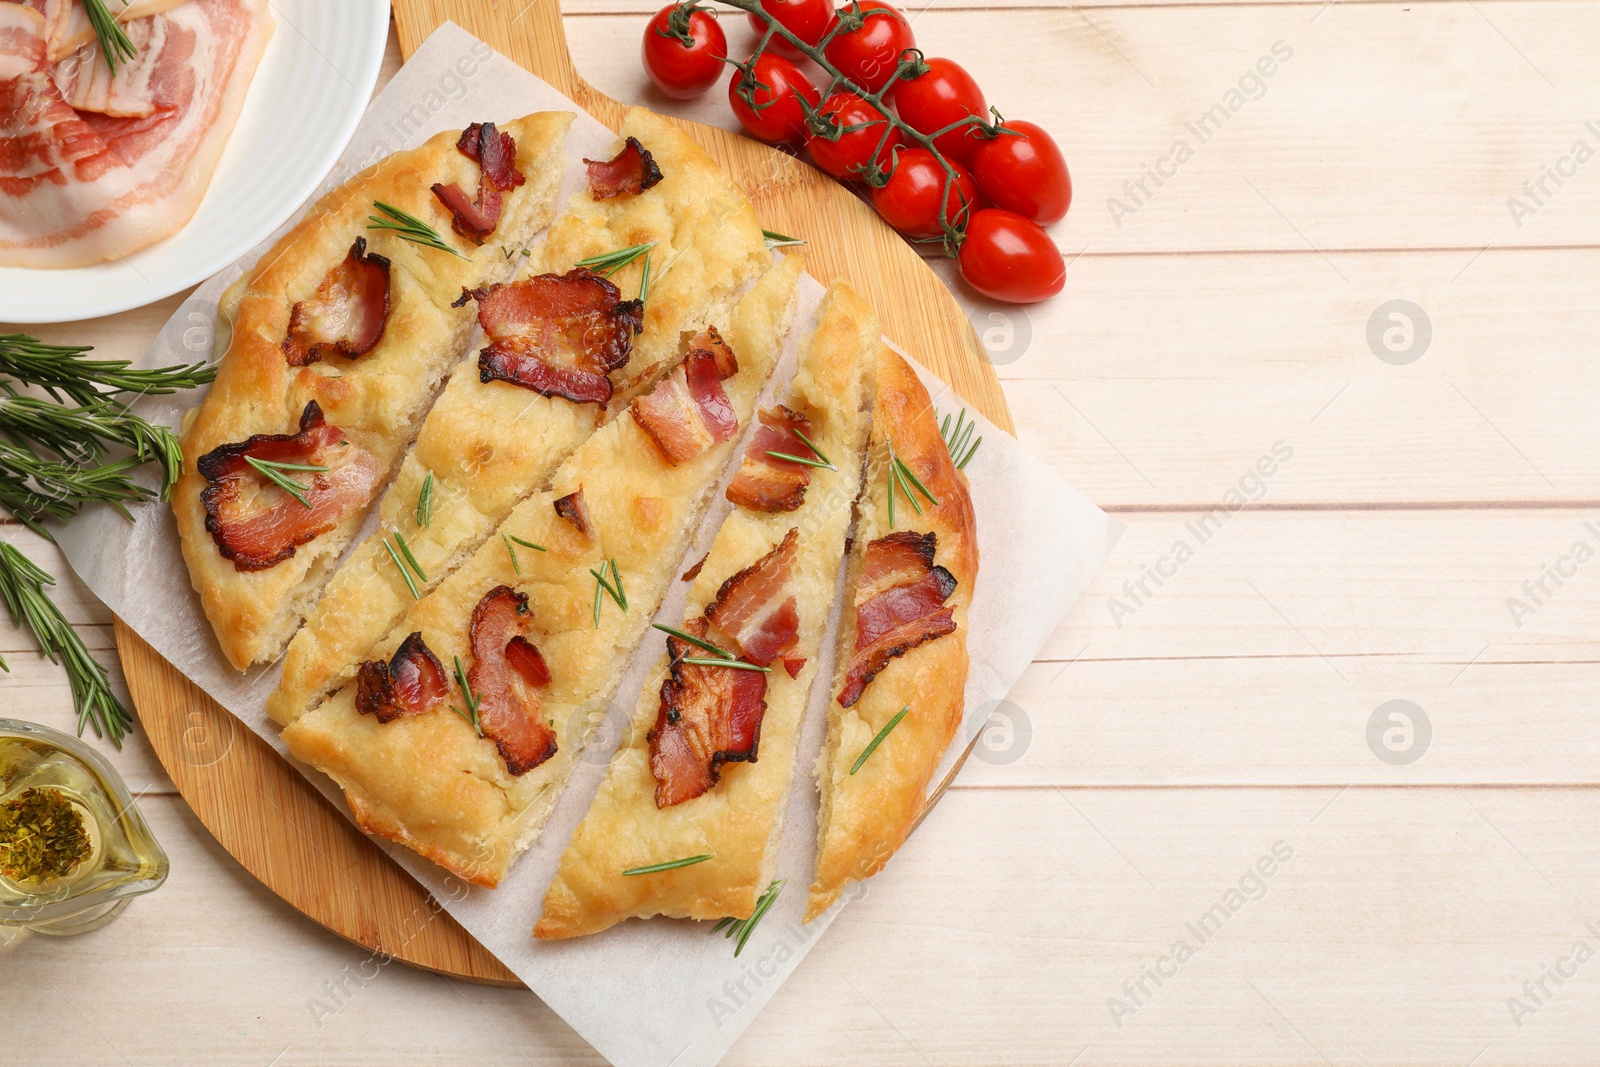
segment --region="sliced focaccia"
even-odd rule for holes
[[[413,606],[358,670],[357,680],[290,724],[282,734],[292,753],[335,779],[363,828],[406,845],[476,885],[495,886],[544,823],[675,571],[759,393],[775,364],[792,315],[800,261],[791,256],[768,271],[740,301],[725,329],[693,338],[686,356],[621,415],[592,435],[554,474],[551,487],[523,500],[468,562]],[[669,455],[662,438],[700,441],[698,453]]]
[[[968,664],[965,625],[979,566],[975,522],[965,475],[956,470],[942,437],[928,393],[906,360],[884,348],[878,359],[871,449],[847,579],[847,592],[826,742],[817,764],[821,801],[815,879],[810,891],[806,922],[827,910],[847,884],[875,875],[902,844],[923,810],[930,779],[961,724]]]
[[[518,501],[545,484],[554,470],[603,420],[651,379],[650,369],[676,356],[683,335],[726,320],[740,291],[770,264],[761,229],[749,201],[701,147],[669,120],[636,108],[622,124],[623,139],[607,159],[589,165],[589,181],[534,249],[515,283],[472,290],[463,300],[475,309],[485,333],[485,348],[456,367],[380,505],[380,526],[340,567],[288,650],[282,681],[268,703],[268,714],[285,725],[352,677],[357,665],[411,605],[470,555]],[[654,245],[609,277],[577,264],[645,243]]]
[[[504,278],[511,268],[500,243],[520,246],[552,218],[562,167],[561,149],[572,115],[551,112],[439,134],[417,148],[392,155],[327,194],[224,296],[218,316],[232,333],[213,388],[186,420],[182,441],[186,465],[171,498],[192,582],[227,659],[237,668],[278,657],[391,473],[449,368],[461,354],[473,322],[472,310],[453,306],[463,287]],[[452,251],[406,239],[395,226],[415,235],[426,226]]]
[[[784,405],[764,412],[727,494],[736,505],[722,525],[689,591],[684,621],[641,692],[630,729],[595,799],[560,861],[533,934],[543,939],[591,934],[630,917],[662,915],[697,918],[748,917],[776,870],[780,827],[793,772],[800,725],[812,686],[867,444],[870,377],[881,342],[876,317],[852,290],[838,282],[827,298]],[[705,861],[650,873],[624,873],[709,854]]]

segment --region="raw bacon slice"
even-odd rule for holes
[[[643,306],[639,300],[621,301],[619,289],[604,277],[580,267],[564,275],[544,274],[522,281],[463,291],[458,306],[468,299],[477,300],[479,322],[491,343],[479,353],[480,380],[486,383],[499,379],[551,397],[559,396],[577,403],[607,403],[614,387],[607,374],[628,362],[633,336],[643,328]]]
[[[156,112],[154,75],[160,70],[156,64],[163,50],[169,24],[167,19],[145,18],[125,23],[124,30],[137,52],[131,59],[120,61],[114,72],[96,43],[90,42],[56,62],[52,69],[52,77],[67,103],[76,110],[121,117],[144,117]]]
[[[649,189],[662,180],[662,173],[649,151],[635,138],[630,136],[616,156],[608,161],[584,160],[591,194],[597,201],[625,194],[634,195]]]
[[[958,584],[947,569],[932,564],[937,546],[936,535],[902,531],[869,543],[856,584],[856,633],[854,651],[846,669],[844,688],[837,698],[840,705],[849,708],[859,699],[867,684],[895,658],[923,643],[954,632],[956,626],[951,608],[943,606]]]
[[[53,63],[98,40],[81,0],[23,0],[27,5],[41,12],[45,21],[49,60]],[[118,0],[108,7],[132,38],[135,23],[163,13],[181,4],[185,0],[131,0],[125,5]]]
[[[811,456],[810,449],[795,431],[810,437],[811,427],[808,418],[782,405],[760,411],[760,422],[744,455],[739,471],[731,481],[725,494],[730,502],[754,510],[771,513],[794,511],[803,504],[810,477],[810,466],[781,459],[769,454],[773,452],[804,457]]]
[[[298,434],[257,434],[240,443],[223,445],[199,458],[196,471],[210,483],[200,494],[206,513],[206,526],[222,555],[241,571],[263,570],[293,556],[297,547],[333,528],[350,509],[368,502],[381,475],[375,457],[349,441],[340,429],[325,422],[319,403],[312,401],[303,410]],[[248,460],[329,468],[325,471],[283,471],[285,476],[303,486],[303,502],[265,478]]]
[[[378,254],[367,254],[365,238],[357,236],[346,257],[322,278],[314,298],[297,302],[292,308],[288,336],[281,345],[290,366],[306,366],[332,354],[355,358],[371,350],[382,337],[391,307],[390,260]]]
[[[449,684],[443,666],[425,643],[420,632],[412,632],[401,644],[390,661],[370,660],[361,664],[357,675],[356,710],[362,714],[373,714],[381,725],[404,716],[421,714],[436,708],[449,694]]]
[[[583,493],[581,488],[554,501],[553,507],[557,514],[587,538],[593,539],[593,531]]]
[[[273,27],[268,0],[191,0],[155,17],[143,50],[128,66],[144,84],[151,110],[143,115],[119,116],[72,111],[56,87],[48,61],[21,75],[13,46],[1,43],[0,109],[12,118],[0,133],[0,265],[54,268],[73,267],[125,256],[174,232],[189,220],[203,195],[240,110],[251,78]],[[24,13],[37,14],[17,3],[0,3],[0,43],[15,38]]]
[[[725,580],[712,603],[705,610],[705,619],[729,637],[744,659],[765,667],[795,645],[799,624],[796,598],[788,589],[797,550],[797,528],[791,528],[781,542],[759,560]]]
[[[473,123],[466,128],[457,143],[457,149],[480,165],[479,197],[475,203],[457,184],[434,183],[431,188],[440,201],[452,212],[452,226],[456,233],[480,243],[497,227],[502,205],[501,194],[523,183],[524,177],[515,165],[515,144],[510,135],[497,130],[493,123]]]
[[[636,399],[630,407],[634,419],[653,440],[668,463],[676,465],[693,458],[717,443],[731,438],[738,431],[738,418],[720,382],[738,371],[732,351],[712,331],[715,344],[692,349],[681,365],[662,378],[650,392]]]
[[[20,4],[7,4],[0,8],[0,79],[8,80],[42,70],[47,60],[47,19],[31,7]]]
[[[765,709],[766,675],[762,672],[682,663],[683,657],[697,654],[695,647],[669,635],[670,674],[661,686],[658,719],[648,735],[651,768],[656,781],[655,800],[658,808],[666,808],[702,795],[719,781],[721,764],[731,761],[755,762]],[[702,638],[709,631],[704,617],[686,622],[684,631]]]
[[[511,654],[508,647],[519,640],[531,647],[519,632],[528,613],[527,596],[501,584],[488,592],[473,610],[468,636],[475,665],[468,672],[468,682],[478,703],[478,715],[482,734],[494,742],[512,776],[519,776],[539,766],[557,752],[556,734],[540,716],[542,706],[537,694],[512,679],[527,681],[520,666],[526,656],[521,650]]]

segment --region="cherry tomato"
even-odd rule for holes
[[[735,69],[729,83],[729,99],[733,110],[746,131],[755,138],[771,143],[802,144],[808,132],[801,97],[814,108],[820,101],[820,93],[794,62],[766,51],[757,57],[745,68]]]
[[[650,79],[664,94],[677,99],[686,99],[701,95],[715,84],[722,75],[727,48],[724,31],[710,13],[687,2],[672,4],[660,10],[647,24],[641,47],[642,62]]]
[[[952,164],[957,180],[946,190],[946,172],[931,152],[919,147],[899,151],[891,174],[885,186],[871,190],[872,204],[887,222],[908,237],[937,237],[943,233],[939,220],[940,196],[944,195],[947,221],[957,225],[979,206],[978,187],[971,175],[958,164]]]
[[[831,117],[836,126],[842,128],[866,123],[871,124],[862,129],[839,133],[837,139],[812,131],[807,143],[814,163],[822,170],[841,180],[860,180],[866,167],[875,158],[881,171],[887,172],[890,167],[893,149],[904,144],[904,136],[897,130],[890,129],[886,140],[884,135],[889,124],[885,114],[853,92],[838,92],[829,97],[820,107],[819,113]],[[883,149],[874,154],[881,141]]]
[[[987,201],[996,206],[1015,212],[1043,225],[1054,223],[1064,217],[1071,203],[1072,185],[1066,162],[1056,142],[1039,125],[1024,121],[1007,121],[1004,125],[1017,134],[1003,133],[982,143],[974,155],[971,169]]]
[[[908,22],[900,11],[882,0],[859,0],[840,9],[837,21],[860,22],[859,28],[841,30],[828,44],[824,55],[841,73],[869,92],[875,92],[890,80],[903,51],[915,47],[915,39]]]
[[[987,118],[988,110],[984,94],[970,74],[958,64],[948,58],[925,59],[926,73],[897,82],[889,94],[902,120],[920,133],[930,134],[970,115]],[[970,127],[953,130],[937,138],[934,144],[945,157],[969,166],[983,140],[969,135],[974,131]]]
[[[763,9],[789,31],[809,45],[815,46],[822,38],[834,16],[831,0],[761,0]],[[780,35],[775,33],[768,47],[792,58],[798,58],[802,54]],[[752,12],[746,17],[758,36],[765,33],[768,24]]]
[[[959,252],[961,276],[974,288],[988,297],[1011,303],[1030,303],[1046,299],[1064,288],[1065,264],[1062,255],[1043,228],[1031,220],[1008,210],[992,208],[976,212],[968,224],[965,237]]]

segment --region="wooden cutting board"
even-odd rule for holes
[[[331,931],[376,952],[431,971],[489,984],[518,985],[517,979],[447,915],[432,908],[427,892],[332,807],[303,777],[118,620],[115,628],[123,669],[145,733],[178,789],[211,833],[243,866],[291,905]],[[683,123],[746,190],[768,229],[805,238],[808,270],[824,282],[843,275],[876,307],[886,334],[953,386],[969,403],[1007,431],[1013,428],[998,380],[965,316],[943,284],[919,256],[851,192],[813,168],[775,149],[721,129]],[[627,109],[584,83],[571,64],[557,0],[407,0],[395,0],[394,13],[406,57],[443,21],[453,21],[559,89],[608,126],[616,129]]]

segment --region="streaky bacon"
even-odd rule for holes
[[[683,362],[660,380],[650,392],[635,399],[629,409],[635,420],[652,439],[668,463],[675,465],[693,458],[719,442],[727,440],[737,433],[739,420],[720,382],[737,372],[737,360],[715,331],[710,331],[711,340],[706,347],[693,347]],[[694,340],[698,342],[708,336],[703,333]]]
[[[96,42],[88,42],[75,52],[53,64],[52,77],[67,102],[76,110],[120,117],[147,117],[157,110],[155,76],[159,70],[158,59],[164,47],[169,21],[155,18],[130,19],[119,11],[118,19],[136,51],[132,59],[120,61],[114,73]]]
[[[597,201],[625,194],[637,194],[649,189],[662,180],[662,173],[652,156],[636,138],[630,136],[616,156],[606,162],[584,159],[591,194]]]
[[[739,471],[730,482],[725,494],[729,502],[755,510],[770,513],[793,511],[803,504],[810,477],[810,466],[773,457],[769,452],[806,457],[812,453],[796,431],[810,437],[811,425],[805,416],[782,405],[760,411],[760,422],[745,452]]]
[[[482,172],[495,188],[503,192],[524,184],[525,177],[516,166],[516,145],[510,134],[498,130],[493,123],[472,123],[464,130],[457,143],[457,148],[462,154],[479,163]]]
[[[515,168],[515,144],[510,135],[497,130],[493,123],[473,123],[466,128],[457,143],[458,150],[479,164],[480,178],[477,200],[473,200],[455,183],[434,183],[431,188],[436,196],[452,214],[452,226],[456,233],[480,243],[497,227],[502,207],[502,193],[524,183],[524,176]]]
[[[501,194],[486,182],[482,182],[477,202],[473,200],[455,183],[434,183],[430,189],[452,215],[452,229],[458,234],[480,244],[497,226],[502,206]]]
[[[698,351],[710,354],[714,359],[720,379],[732,377],[738,370],[738,362],[735,354],[714,326],[710,326],[694,336],[689,343],[690,352]]]
[[[701,655],[695,647],[671,635],[666,639],[670,657],[669,675],[662,683],[657,721],[648,735],[651,768],[656,781],[655,800],[658,808],[666,808],[700,796],[719,781],[721,764],[732,761],[755,762],[765,709],[766,675],[762,672],[682,663],[684,657]],[[685,632],[704,638],[709,630],[704,616],[685,622]]]
[[[478,319],[491,344],[479,352],[480,381],[505,381],[551,397],[559,396],[577,403],[607,403],[614,389],[608,373],[628,362],[633,336],[642,330],[643,306],[639,300],[622,301],[620,290],[607,279],[582,267],[563,275],[543,274],[521,281],[462,291],[457,307],[469,299],[478,301]]]
[[[318,402],[310,401],[303,410],[298,434],[257,434],[242,442],[222,445],[199,458],[195,468],[210,483],[200,494],[206,513],[206,526],[222,554],[240,571],[264,570],[293,556],[297,548],[334,527],[350,508],[364,504],[373,494],[381,473],[376,458],[350,442],[339,428],[326,423]],[[303,492],[308,506],[268,481],[248,463],[249,458],[274,462],[330,467],[324,472],[285,471],[287,476],[307,487]]]
[[[522,636],[520,632],[527,614],[527,596],[503,585],[491,589],[474,608],[470,621],[469,640],[474,663],[468,672],[468,682],[478,702],[479,721],[483,735],[494,742],[512,776],[519,776],[541,765],[558,751],[554,730],[541,718],[541,701],[528,687],[514,684],[512,674],[525,681],[521,669],[513,665],[512,655],[523,660],[523,652],[509,653],[507,648]]]
[[[436,708],[449,694],[449,683],[442,664],[425,643],[420,632],[412,632],[402,643],[388,663],[378,660],[364,661],[358,669],[355,706],[358,713],[375,715],[381,725],[404,716],[421,714]]]
[[[799,622],[796,598],[788,589],[797,552],[798,528],[791,528],[781,542],[758,560],[725,580],[716,597],[704,612],[707,621],[729,637],[742,657],[761,666],[766,666],[792,647],[797,640]]]
[[[512,638],[506,647],[506,657],[511,667],[531,686],[542,687],[548,685],[552,677],[547,664],[538,648],[524,637],[520,635]]]
[[[358,235],[344,259],[325,274],[313,298],[297,302],[292,308],[288,335],[281,345],[290,366],[305,366],[334,354],[353,359],[371,350],[382,338],[391,308],[390,262],[385,256],[366,252],[366,240]]]
[[[901,531],[869,543],[856,584],[856,633],[853,653],[847,665],[844,686],[837,699],[841,706],[850,707],[859,699],[866,686],[893,659],[926,642],[955,631],[954,609],[943,605],[958,585],[947,569],[933,564],[937,543],[936,534]]]
[[[553,507],[557,514],[587,538],[593,539],[593,531],[581,486],[576,491],[559,498],[553,502]]]

